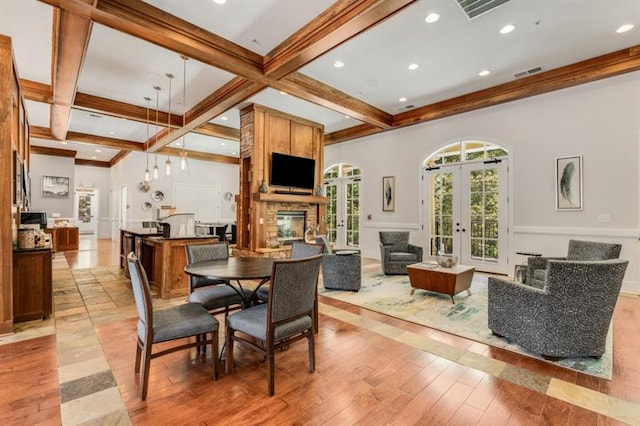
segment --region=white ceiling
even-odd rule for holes
[[[346,42],[302,68],[300,72],[391,114],[406,111],[408,106],[419,107],[514,80],[514,73],[538,66],[548,70],[640,44],[640,0],[548,0],[513,0],[476,19],[468,20],[455,0],[421,0],[414,3],[390,19]],[[178,54],[95,23],[78,83],[78,91],[143,107],[147,105],[143,97],[151,97],[151,109],[155,111],[156,95],[153,85],[161,86],[157,104],[164,112],[169,109],[169,80],[164,74],[172,72],[171,113],[183,114],[183,63]],[[171,0],[153,0],[148,3],[261,55],[265,55],[334,2],[325,0],[228,0],[224,6],[209,0],[175,1]],[[0,34],[11,35],[21,78],[51,85],[51,39],[52,7],[35,0],[0,0]],[[345,115],[271,89],[267,89],[215,118],[212,123],[239,128],[239,108],[253,102],[323,124],[327,133],[361,124]],[[74,109],[69,126],[70,131],[140,142],[146,139],[146,124],[105,116],[98,117]],[[234,75],[190,59],[186,65],[186,105],[189,109],[232,79]],[[186,139],[187,149],[237,156],[237,142],[189,133]],[[90,144],[69,144],[35,139],[32,144],[78,150],[77,158],[109,159],[119,151],[105,148],[98,155]],[[49,107],[30,100],[27,104],[30,124],[49,128]],[[431,12],[440,13],[440,19],[431,25],[423,19]],[[623,24],[635,24],[632,30],[618,35],[615,30]],[[516,25],[513,32],[503,35],[498,32],[506,24]],[[477,73],[484,69],[492,70],[490,75],[480,78]],[[333,62],[343,60],[344,68],[334,68]],[[412,72],[406,67],[413,62],[420,66]]]

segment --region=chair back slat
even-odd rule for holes
[[[187,260],[188,264],[205,261],[214,260],[224,260],[229,258],[229,243],[226,241],[216,243],[208,244],[189,244],[185,245]],[[211,280],[203,277],[189,276],[190,292],[197,288],[224,283],[224,281],[216,280]]]
[[[297,259],[274,261],[270,286],[269,307],[270,323],[277,323],[311,312],[314,306],[316,295],[319,271],[322,260],[322,255],[318,254],[314,256]]]
[[[147,275],[133,251],[128,255],[127,259],[135,302],[139,320],[138,325],[139,334],[144,330],[151,330],[153,326],[153,313],[152,300]],[[144,334],[139,337],[143,338]]]
[[[303,258],[317,255],[323,253],[324,246],[319,244],[313,244],[296,241],[292,243],[291,255],[290,258],[295,259]]]

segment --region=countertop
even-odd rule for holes
[[[126,232],[131,234],[140,235],[161,235],[162,231],[155,228],[120,228],[120,231]]]

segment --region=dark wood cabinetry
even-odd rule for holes
[[[52,312],[52,249],[35,249],[33,250],[14,250],[13,255],[13,323],[47,318]]]
[[[51,234],[52,244],[54,251],[60,251],[79,250],[79,228],[75,227],[62,227],[60,228],[47,228],[44,232]]]

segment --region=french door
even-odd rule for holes
[[[424,173],[425,189],[425,217],[428,221],[427,235],[429,255],[434,256],[441,253],[457,255],[461,264],[473,266],[478,270],[495,273],[507,273],[508,191],[508,170],[506,161],[490,160],[452,165],[443,165],[426,169]]]
[[[337,247],[355,247],[359,246],[360,195],[360,178],[338,178],[327,182],[324,187],[326,197],[328,198],[327,211],[327,231],[329,240],[336,243]]]
[[[97,190],[91,189],[76,189],[74,200],[75,219],[79,229],[79,234],[90,234],[97,235],[97,231],[98,201],[99,199]]]

